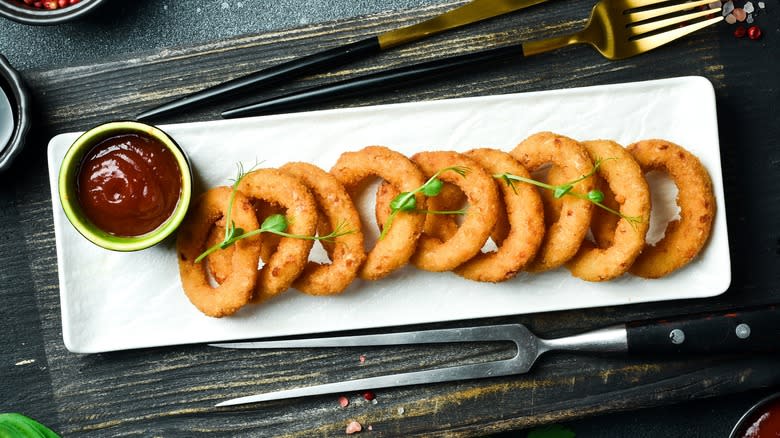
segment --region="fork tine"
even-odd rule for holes
[[[723,20],[723,16],[720,16],[675,29],[641,38],[632,42],[637,45],[640,51],[644,52],[658,47],[715,23]]]
[[[625,5],[625,9],[631,9],[647,7],[660,3],[665,3],[671,0],[624,0],[621,2]]]
[[[258,341],[208,344],[213,347],[239,349],[309,348],[342,347],[375,346],[462,342],[501,341],[516,341],[512,335],[518,330],[523,330],[517,324],[498,325],[415,331],[411,332],[389,333],[348,336],[270,341]]]
[[[630,22],[636,22],[653,18],[660,17],[667,14],[687,10],[712,3],[712,0],[700,0],[693,2],[685,2],[678,4],[662,7],[636,12],[631,12],[627,14],[627,17]]]
[[[687,14],[633,26],[629,24],[628,31],[629,35],[634,36],[640,36],[646,33],[658,30],[677,24],[712,14],[714,12],[720,12],[720,8],[707,9],[709,10],[698,11]],[[722,18],[719,13],[717,18]]]
[[[371,377],[290,389],[235,398],[217,403],[217,407],[238,405],[257,402],[336,393],[343,393],[368,389],[379,389],[383,388],[483,378],[518,374],[527,372],[533,362],[525,359],[519,355],[511,359],[441,368],[390,375]]]

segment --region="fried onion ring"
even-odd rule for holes
[[[280,170],[291,174],[299,179],[310,189],[316,201],[328,228],[332,230],[340,226],[345,230],[353,230],[353,233],[334,238],[334,245],[329,253],[332,263],[322,264],[311,261],[308,262],[303,272],[293,283],[294,288],[311,295],[327,295],[341,293],[354,280],[360,267],[365,259],[364,241],[359,215],[350,197],[343,186],[335,177],[316,166],[307,163],[298,162],[285,164]]]
[[[456,185],[449,183],[444,183],[441,191],[437,196],[427,198],[427,209],[438,211],[454,211],[463,208],[467,202],[465,194]],[[439,214],[428,214],[423,228],[423,234],[446,241],[456,233],[459,226],[457,215]],[[376,199],[375,214],[377,223],[380,228],[386,222],[391,211],[390,206],[391,201],[400,193],[384,180],[379,186],[376,193]]]
[[[440,179],[460,187],[466,196],[469,205],[461,225],[451,238],[443,242],[439,239],[423,234],[420,238],[417,250],[412,257],[411,262],[420,269],[437,272],[452,270],[480,252],[496,223],[498,198],[497,189],[492,177],[473,159],[459,153],[448,151],[420,152],[411,157],[426,176],[430,177],[442,169],[455,166],[467,168],[468,171],[464,177],[453,171],[446,171],[439,175]]]
[[[206,259],[209,272],[217,283],[221,284],[231,271],[233,247],[231,246],[218,251],[214,252],[207,256]],[[265,233],[261,239],[260,248],[260,259],[266,264],[277,247],[281,237],[275,234]],[[283,214],[285,210],[276,205],[266,202],[255,200],[253,203],[256,216],[261,221],[273,214]],[[225,232],[224,218],[216,222],[212,228],[207,239],[207,247],[211,247],[223,241]]]
[[[220,286],[215,288],[209,284],[205,263],[195,263],[194,260],[207,248],[206,243],[209,232],[214,224],[222,219],[228,206],[231,191],[230,187],[217,187],[206,192],[197,200],[179,230],[177,238],[177,246],[179,270],[183,288],[188,298],[200,311],[209,316],[220,317],[233,314],[250,301],[255,287],[259,257],[259,240],[257,236],[235,242],[230,260],[230,275],[226,276]],[[259,226],[252,206],[248,199],[240,193],[236,193],[231,217],[237,226],[247,230],[255,229]]]
[[[415,164],[402,154],[381,146],[369,146],[359,151],[343,153],[331,170],[331,174],[342,183],[349,193],[359,188],[364,181],[373,175],[384,179],[401,192],[410,192],[425,183],[424,177]],[[425,215],[401,211],[395,218],[391,228],[383,239],[377,241],[373,248],[368,253],[365,262],[357,274],[362,278],[368,280],[377,280],[406,265],[414,252],[425,220]],[[426,202],[423,194],[416,194],[417,208],[425,208]]]
[[[645,236],[649,226],[650,204],[650,195],[647,183],[639,166],[622,146],[612,141],[604,140],[582,142],[592,160],[604,159],[596,173],[609,188],[614,200],[619,204],[619,211],[624,217],[620,218],[614,214],[610,214],[619,219],[612,233],[610,245],[597,247],[589,241],[585,240],[577,253],[566,265],[573,275],[584,280],[593,282],[610,280],[624,274],[630,267],[645,245]],[[632,225],[625,217],[633,217],[639,220]],[[610,213],[598,208],[596,209],[605,213]]]
[[[527,184],[517,184],[514,189],[504,182],[499,182],[505,208],[499,212],[498,216],[507,218],[509,229],[504,239],[500,243],[496,252],[480,253],[455,269],[455,273],[471,280],[487,282],[501,282],[513,277],[528,263],[532,260],[541,244],[545,230],[543,215],[543,206],[539,194],[535,188]],[[501,151],[483,148],[466,152],[466,155],[475,160],[489,173],[496,174],[507,172],[530,179],[529,172],[510,155]]]
[[[285,232],[291,234],[309,236],[315,236],[318,217],[314,198],[305,185],[293,176],[275,169],[259,169],[248,173],[241,181],[237,189],[251,199],[261,200],[278,205],[285,209],[285,215],[288,221],[288,227]],[[253,302],[262,302],[288,289],[307,265],[309,252],[313,244],[312,240],[282,237],[265,265],[260,269]]]
[[[567,195],[562,198],[562,209],[559,219],[549,225],[542,244],[535,259],[526,269],[533,272],[547,271],[561,266],[575,255],[587,233],[592,215],[592,204],[588,201]],[[572,181],[592,171],[593,164],[586,151],[578,142],[567,137],[548,132],[541,132],[528,137],[509,153],[531,172],[537,171],[548,162],[560,168],[563,176],[568,181]],[[594,188],[593,178],[587,178],[574,185],[573,191],[583,194],[587,193]]]
[[[638,163],[644,173],[657,170],[666,172],[678,187],[677,203],[680,208],[680,220],[670,222],[667,226],[664,237],[653,246],[647,245],[628,272],[646,278],[660,278],[686,265],[696,257],[707,241],[709,237],[715,212],[715,200],[710,176],[699,160],[692,154],[680,146],[668,141],[657,139],[638,141],[627,148]]]

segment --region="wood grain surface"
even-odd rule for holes
[[[780,363],[777,356],[642,358],[553,354],[543,357],[528,375],[377,390],[376,404],[349,393],[350,405],[342,409],[334,395],[217,409],[212,406],[223,399],[291,387],[512,356],[511,344],[480,344],[323,350],[257,351],[227,351],[199,345],[88,355],[69,354],[62,342],[55,243],[45,155],[48,138],[57,133],[85,129],[105,121],[130,118],[152,105],[314,50],[346,43],[436,14],[459,2],[408,11],[396,12],[125,57],[119,54],[98,64],[23,73],[34,95],[38,130],[14,168],[0,180],[0,341],[11,348],[3,352],[2,378],[19,390],[0,402],[0,407],[28,406],[28,415],[51,419],[48,424],[67,436],[198,436],[202,435],[325,436],[343,435],[347,423],[353,419],[370,428],[372,436],[475,436],[613,411],[633,409],[780,385]],[[725,25],[710,27],[668,47],[626,61],[607,61],[588,47],[577,47],[516,62],[503,63],[364,98],[346,99],[330,106],[334,107],[532,91],[692,75],[706,76],[716,87],[733,275],[731,289],[719,297],[470,321],[469,325],[519,320],[544,337],[560,336],[622,321],[780,302],[780,138],[777,77],[780,33],[775,26],[760,43],[734,39]],[[377,56],[332,73],[324,73],[164,121],[214,120],[221,109],[265,96],[400,65],[574,30],[585,24],[589,2],[555,2],[473,26]]]

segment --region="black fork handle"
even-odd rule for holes
[[[161,116],[180,111],[198,104],[212,101],[264,86],[267,86],[302,76],[310,72],[337,66],[381,52],[378,36],[374,36],[362,40],[299,58],[241,77],[220,84],[167,103],[140,114],[136,117],[138,120]]]
[[[758,352],[769,352],[780,351],[780,311],[775,304],[765,307],[741,311],[735,311],[658,321],[627,324],[628,353],[681,353],[679,354]]]
[[[366,94],[426,80],[469,68],[481,66],[510,59],[519,59],[524,57],[523,45],[513,45],[415,64],[307,89],[282,96],[272,98],[248,105],[228,110],[221,114],[223,118],[234,118],[271,113],[281,110],[289,110],[313,104],[326,102],[345,97]]]

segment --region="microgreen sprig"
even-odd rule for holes
[[[288,220],[283,214],[274,214],[267,217],[263,222],[260,228],[249,232],[245,232],[239,228],[241,234],[232,237],[209,248],[197,258],[195,260],[196,264],[212,253],[220,249],[224,249],[232,245],[237,241],[255,236],[264,233],[270,233],[285,237],[306,240],[319,240],[331,242],[338,237],[355,233],[355,230],[350,229],[346,229],[346,222],[342,221],[338,225],[331,233],[321,236],[314,236],[291,234],[286,232],[288,225]]]
[[[228,242],[235,237],[244,233],[244,230],[235,226],[235,223],[232,219],[232,212],[236,193],[239,185],[245,176],[260,164],[256,163],[247,171],[244,170],[243,163],[239,162],[237,165],[237,175],[231,186],[231,191],[228,208],[225,217],[225,230],[223,242],[219,243],[222,245],[226,245],[225,247],[229,246]]]
[[[642,222],[641,216],[627,216],[603,204],[604,196],[602,191],[595,189],[590,191],[586,194],[575,192],[573,190],[574,185],[595,174],[604,161],[615,159],[614,157],[605,159],[596,159],[593,167],[590,172],[574,180],[558,185],[553,185],[516,175],[507,172],[493,175],[494,178],[501,179],[517,193],[515,185],[517,181],[530,184],[552,191],[555,198],[559,199],[566,195],[574,196],[574,197],[588,201],[610,213],[614,214],[628,221],[633,228],[638,223]]]
[[[465,209],[461,209],[456,211],[443,212],[439,212],[417,209],[416,194],[421,193],[427,197],[434,197],[439,195],[444,184],[439,176],[447,171],[452,171],[461,176],[465,177],[469,171],[468,167],[458,166],[451,166],[439,170],[427,180],[424,184],[412,191],[399,193],[390,203],[391,212],[382,228],[382,231],[379,237],[380,240],[384,238],[388,232],[397,214],[402,211],[409,212],[416,212],[430,214],[465,214]]]
[[[342,221],[331,233],[323,236],[313,236],[290,234],[286,232],[290,221],[282,214],[275,214],[267,216],[259,228],[248,232],[239,227],[236,227],[235,223],[232,219],[232,211],[238,186],[244,177],[256,167],[260,163],[256,163],[249,171],[245,171],[242,164],[238,163],[238,170],[237,175],[231,187],[231,193],[228,208],[225,217],[226,226],[225,231],[225,238],[220,242],[207,249],[195,259],[195,263],[201,262],[204,258],[218,250],[228,248],[237,241],[255,236],[265,232],[278,235],[284,237],[308,240],[315,240],[332,241],[337,238],[345,235],[355,233],[355,230],[350,229],[346,229],[346,222]]]

